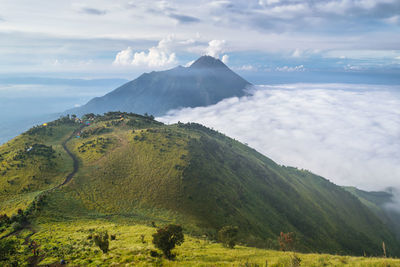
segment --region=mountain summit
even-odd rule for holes
[[[190,68],[195,68],[202,69],[206,68],[210,69],[219,68],[224,68],[229,69],[222,61],[211,56],[203,56],[198,59],[192,64],[191,64]]]
[[[179,66],[170,70],[146,73],[103,96],[92,99],[84,106],[67,111],[79,115],[90,113],[95,113],[100,114],[111,111],[117,111],[132,112],[140,114],[148,113],[158,116],[163,115],[170,110],[186,107],[191,107],[206,106],[215,104],[223,99],[236,96],[239,97],[245,95],[245,89],[251,84],[228,68],[223,62],[210,56],[203,56],[198,59],[189,67],[185,67]]]

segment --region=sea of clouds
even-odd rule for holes
[[[354,186],[366,190],[384,190],[390,187],[400,188],[400,86],[337,84],[290,84],[274,86],[265,85],[254,87],[248,96],[229,98],[209,107],[186,108],[169,112],[165,117],[157,118],[165,123],[186,122],[197,122],[205,125],[247,144],[280,164],[307,169],[339,185]]]

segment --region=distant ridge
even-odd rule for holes
[[[215,104],[223,99],[236,96],[240,97],[246,94],[245,88],[252,85],[227,67],[221,60],[208,56],[203,56],[198,59],[189,67],[184,67],[180,66],[166,71],[154,71],[150,73],[144,73],[136,79],[127,83],[107,94],[101,97],[97,97],[91,100],[84,106],[66,111],[67,113],[81,115],[89,113],[101,114],[111,111],[117,111],[132,112],[140,114],[148,113],[157,116],[163,115],[170,110],[185,107],[191,107],[206,106]]]

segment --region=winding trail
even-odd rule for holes
[[[43,191],[34,198],[37,198],[46,193],[54,190],[59,188],[64,185],[65,185],[71,181],[71,180],[78,171],[79,169],[79,162],[76,156],[68,149],[67,144],[74,136],[86,126],[84,125],[80,127],[71,134],[68,138],[63,141],[62,146],[68,155],[72,158],[73,162],[73,171],[68,174],[63,182],[53,187]],[[0,236],[0,240],[19,233],[20,232],[24,229],[29,229],[32,233],[25,238],[25,242],[24,243],[28,244],[32,235],[36,233],[31,224],[28,222],[27,224],[22,227],[24,228],[9,233],[1,237]],[[29,265],[32,266],[36,266],[34,265]]]
[[[68,155],[72,158],[73,162],[73,168],[72,172],[68,174],[65,180],[60,184],[56,186],[49,190],[51,190],[56,189],[70,182],[71,180],[78,171],[79,167],[79,162],[76,156],[68,149],[67,144],[78,132],[82,130],[85,126],[81,126],[81,127],[73,132],[62,144],[63,149],[67,152]]]

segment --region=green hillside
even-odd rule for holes
[[[382,255],[382,241],[386,244],[388,255],[400,256],[400,244],[384,223],[353,194],[321,177],[306,171],[278,165],[249,147],[219,133],[198,124],[187,124],[163,125],[149,116],[113,112],[100,116],[87,116],[90,125],[80,129],[82,124],[66,118],[33,129],[0,147],[3,169],[7,171],[2,174],[0,183],[1,213],[12,215],[20,208],[25,209],[36,195],[41,195],[41,202],[35,204],[36,209],[29,215],[33,224],[40,226],[47,223],[104,218],[118,220],[118,224],[133,223],[161,225],[170,222],[182,224],[186,233],[215,240],[217,230],[226,225],[238,226],[241,243],[253,246],[278,249],[277,238],[280,232],[295,232],[297,237],[296,249],[305,252],[362,255]],[[63,182],[72,169],[73,161],[61,147],[65,139],[67,147],[78,160],[79,168],[73,179],[61,187],[50,190]],[[38,155],[28,154],[37,147]],[[75,131],[79,131],[71,140],[67,139]],[[28,151],[32,143],[40,145]],[[17,162],[22,157],[23,163]]]
[[[17,212],[18,208],[25,209],[36,195],[61,183],[72,169],[72,161],[63,148],[62,143],[80,126],[65,118],[50,123],[46,126],[38,126],[31,129],[0,147],[0,206],[1,214],[6,214],[11,215]]]
[[[387,204],[391,203],[393,197],[392,193],[379,191],[375,192],[369,192],[358,189],[354,187],[345,187],[345,189],[355,195],[359,200],[373,211],[396,235],[400,241],[400,215],[399,211],[388,208]]]
[[[151,241],[156,229],[150,226],[130,223],[122,220],[98,219],[90,220],[82,219],[71,221],[42,223],[36,233],[29,230],[25,230],[11,239],[20,243],[20,250],[27,254],[20,253],[17,258],[13,260],[18,262],[18,266],[26,266],[25,262],[32,262],[29,249],[24,240],[28,237],[39,244],[41,249],[40,266],[56,266],[63,259],[71,266],[88,266],[92,267],[105,266],[204,266],[249,267],[287,267],[296,266],[319,267],[329,266],[368,267],[400,267],[400,259],[394,259],[378,257],[357,257],[322,254],[305,254],[247,247],[239,245],[232,249],[227,248],[205,237],[196,237],[186,234],[184,243],[173,250],[177,258],[172,261],[165,259],[151,256],[150,252],[156,250]],[[107,231],[110,235],[114,235],[115,239],[110,241],[108,254],[104,254],[88,237],[98,230]],[[295,265],[292,260],[297,258],[300,265]]]

